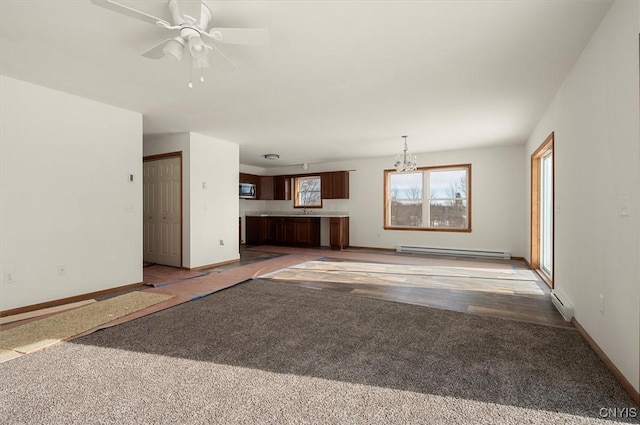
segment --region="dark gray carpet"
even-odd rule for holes
[[[351,423],[572,424],[616,423],[600,417],[601,408],[633,408],[633,402],[575,330],[534,325],[290,286],[256,279],[218,293],[39,352],[0,364],[0,423]],[[618,420],[638,424],[637,417]]]

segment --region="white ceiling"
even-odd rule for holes
[[[206,83],[200,83],[194,69],[194,89],[187,88],[189,73],[188,62],[144,59],[140,53],[172,35],[168,31],[93,5],[89,0],[0,1],[0,73],[143,113],[145,134],[191,131],[240,144],[240,163],[264,167],[382,156],[393,157],[402,150],[402,135],[407,134],[410,151],[417,152],[524,143],[611,4],[610,0],[472,1],[332,1],[328,0],[206,1],[214,14],[213,26],[265,28],[270,31],[271,43],[266,47],[225,46],[221,48],[240,68],[230,74],[216,67],[205,70]],[[170,21],[165,0],[122,1],[129,6]],[[261,155],[273,152],[281,154],[280,161],[266,161]]]

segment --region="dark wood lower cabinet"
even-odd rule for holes
[[[330,245],[332,249],[339,249],[339,250],[347,248],[349,245],[349,217],[330,217]]]
[[[252,245],[271,244],[276,245],[299,246],[311,247],[320,245],[320,218],[316,217],[266,217],[246,216],[246,243]]]
[[[246,244],[251,245],[258,245],[263,244],[270,238],[269,217],[247,216],[245,222]]]

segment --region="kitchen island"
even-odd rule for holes
[[[349,212],[338,212],[303,210],[287,212],[249,211],[245,212],[246,220],[246,243],[252,245],[261,245],[265,244],[290,246],[309,247],[320,246],[321,218],[329,218],[329,233],[330,245],[332,249],[343,249],[349,246]]]

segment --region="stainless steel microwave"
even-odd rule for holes
[[[256,197],[256,186],[255,184],[245,183],[240,183],[239,186],[239,197],[242,199],[255,199]]]

